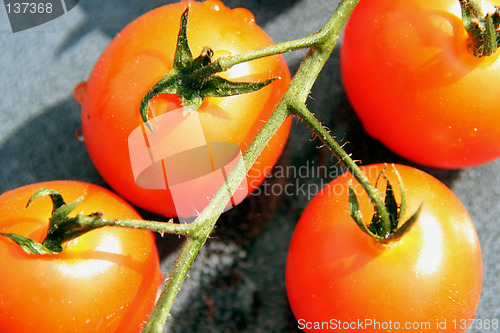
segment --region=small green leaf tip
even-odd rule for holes
[[[500,7],[495,6],[495,12],[484,15],[481,6],[480,1],[476,0],[459,0],[462,12],[462,20],[469,36],[468,44],[470,50],[474,56],[478,57],[489,56],[495,53],[500,45]]]
[[[26,253],[35,255],[56,254],[61,251],[54,251],[35,241],[31,239],[17,234],[9,233],[0,233],[1,235],[10,239],[20,246]]]

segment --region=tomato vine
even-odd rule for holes
[[[229,190],[221,188],[212,199],[208,205],[192,224],[195,228],[192,235],[187,238],[153,313],[143,332],[161,332],[180,285],[200,248],[206,240],[227,203],[243,178],[273,135],[288,116],[295,115],[304,121],[318,137],[332,152],[362,186],[367,193],[375,209],[372,222],[380,225],[381,233],[368,232],[363,229],[364,223],[356,213],[357,208],[352,195],[350,201],[351,216],[363,231],[382,242],[399,239],[415,222],[421,210],[422,204],[407,221],[396,221],[399,231],[390,220],[390,214],[397,215],[399,210],[404,210],[404,187],[400,179],[402,204],[392,208],[387,204],[375,186],[371,185],[366,176],[352,159],[307,108],[306,101],[316,79],[335,47],[344,26],[359,0],[343,0],[325,25],[317,32],[303,38],[273,45],[234,56],[220,58],[195,70],[190,77],[206,77],[227,70],[237,64],[264,57],[301,49],[308,48],[309,51],[294,76],[289,87],[268,120],[243,155],[227,178]],[[477,4],[474,7],[478,16],[481,12]],[[464,24],[466,24],[466,17],[464,8]]]
[[[343,27],[359,0],[344,0],[339,5],[329,20],[320,31],[302,39],[281,43],[233,57],[221,58],[197,71],[204,73],[215,73],[226,70],[239,63],[271,55],[304,48],[309,48],[310,50],[292,80],[288,89],[264,126],[237,163],[243,164],[244,168],[237,166],[228,174],[227,183],[230,191],[219,189],[208,205],[192,224],[197,226],[195,235],[187,238],[155,308],[143,332],[161,332],[164,324],[167,319],[176,294],[195,257],[208,237],[222,211],[248,170],[272,136],[289,115],[296,115],[305,120],[322,140],[339,156],[341,161],[356,177],[370,193],[370,197],[375,204],[377,211],[387,225],[389,220],[385,205],[377,189],[373,187],[349,156],[312,115],[305,105],[309,93],[317,77],[333,50],[338,40]]]

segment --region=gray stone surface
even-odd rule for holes
[[[85,80],[100,54],[115,34],[137,16],[155,7],[173,1],[109,0],[84,0],[68,13],[44,25],[14,34],[10,30],[5,7],[0,7],[0,86],[2,96],[0,100],[0,192],[34,182],[58,179],[75,179],[107,186],[95,170],[82,143],[74,137],[79,125],[79,107],[72,99],[72,89],[80,81]],[[288,165],[305,168],[310,176],[296,178],[286,173],[272,177],[264,184],[262,196],[252,196],[220,219],[214,235],[203,248],[183,286],[168,322],[169,332],[294,332],[299,330],[288,306],[284,284],[284,272],[287,248],[294,226],[311,195],[330,180],[311,172],[321,164],[335,170],[329,154],[325,149],[317,149],[319,142],[311,141],[312,136],[303,124],[295,122],[289,143],[277,167],[284,168]],[[475,222],[483,251],[484,269],[483,291],[477,314],[480,319],[500,319],[500,264],[497,255],[500,251],[499,229],[500,203],[500,160],[480,167],[458,171],[447,171],[422,168],[446,183],[463,202]],[[342,88],[336,51],[320,76],[312,92],[308,107],[343,141],[350,141],[346,148],[365,164],[384,161],[411,164],[394,155],[365,134],[349,106]],[[234,0],[225,2],[231,7],[246,7],[254,12],[257,21],[276,42],[301,37],[318,30],[337,6],[338,0],[299,0],[253,1]],[[161,251],[163,271],[168,272],[175,258],[179,238],[172,236],[157,239]],[[296,70],[305,52],[286,53],[286,59],[292,71]],[[281,195],[279,190],[284,183],[292,183],[295,196]],[[487,332],[478,329],[469,332]]]

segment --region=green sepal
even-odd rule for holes
[[[415,224],[417,222],[418,218],[420,215],[423,207],[423,203],[421,203],[419,207],[415,213],[413,215],[388,237],[383,240],[384,243],[395,242],[400,240],[404,235],[408,233]]]
[[[141,117],[144,123],[148,128],[152,132],[154,132],[149,122],[148,109],[150,100],[158,95],[163,94],[175,94],[177,91],[176,83],[177,79],[175,73],[176,72],[170,72],[150,89],[144,97],[141,102],[140,107],[140,111]]]
[[[376,233],[372,232],[372,230],[364,223],[362,214],[359,208],[359,203],[353,188],[352,181],[350,181],[349,184],[349,213],[350,215],[357,224],[361,230],[370,236],[378,239],[379,237]]]
[[[65,202],[61,194],[51,189],[42,188],[33,194],[28,202],[26,209],[36,199],[41,197],[50,196],[53,206],[51,215],[49,219],[49,225],[47,234],[41,244],[37,242],[21,235],[9,233],[1,233],[1,235],[9,238],[18,244],[26,253],[39,255],[48,254],[56,254],[62,252],[63,248],[62,244],[83,234],[100,227],[104,226],[101,219],[102,214],[98,212],[91,214],[85,217],[93,217],[94,219],[82,221],[82,214],[72,217],[68,216],[82,201],[86,195],[82,195],[73,202],[69,204]]]
[[[177,44],[174,58],[173,69],[168,73],[149,90],[142,100],[139,108],[142,120],[147,127],[153,132],[153,128],[149,122],[149,117],[148,112],[150,100],[161,94],[173,94],[179,96],[184,107],[191,107],[197,110],[201,105],[205,97],[225,97],[254,92],[263,88],[279,78],[272,78],[263,82],[233,82],[218,76],[216,71],[202,74],[201,69],[211,64],[214,51],[207,47],[203,49],[199,57],[193,59],[192,51],[189,46],[187,35],[188,17],[190,6],[188,6],[181,17],[180,27],[177,39]]]
[[[384,204],[385,204],[388,213],[390,224],[388,231],[383,224],[381,218],[376,214],[373,215],[372,220],[369,227],[372,232],[383,238],[389,237],[393,230],[397,229],[398,213],[399,208],[394,195],[393,187],[390,181],[383,171],[377,179],[376,186],[378,186],[379,181],[382,176],[386,181],[386,188]]]
[[[82,202],[86,195],[85,194],[76,199],[75,201],[69,204],[66,203],[61,194],[54,190],[45,188],[41,188],[31,196],[26,207],[27,208],[31,204],[33,200],[46,196],[50,196],[53,206],[52,212],[49,221],[49,231],[54,228],[57,229],[64,221],[69,219],[68,215]]]
[[[500,7],[496,6],[495,12],[484,15],[479,0],[460,0],[463,24],[469,36],[469,48],[473,55],[477,57],[489,56],[495,53],[498,47],[500,47]]]
[[[201,91],[201,95],[205,97],[225,97],[238,95],[252,92],[257,91],[263,88],[274,81],[281,79],[279,78],[272,78],[267,80],[263,82],[236,82],[230,81],[218,76],[212,76],[206,83]]]
[[[390,226],[386,227],[381,218],[375,210],[370,223],[368,226],[364,223],[362,214],[359,208],[359,204],[352,185],[352,181],[349,182],[349,214],[360,228],[364,232],[372,237],[381,243],[387,243],[400,240],[413,226],[418,219],[422,210],[422,203],[418,209],[407,221],[403,222],[402,220],[404,216],[406,208],[406,198],[404,186],[402,178],[395,166],[393,164],[392,168],[397,178],[399,187],[401,192],[401,204],[397,203],[394,192],[394,188],[390,180],[385,173],[385,169],[379,174],[376,180],[375,186],[378,187],[381,179],[386,180],[386,186],[384,202],[385,208],[389,217]]]
[[[53,208],[52,212],[57,209],[65,205],[66,205],[66,203],[63,198],[62,195],[55,191],[51,189],[43,188],[41,188],[31,196],[26,206],[26,208],[36,199],[41,197],[50,196],[51,199],[53,204]]]
[[[191,50],[189,46],[187,35],[188,16],[190,9],[190,4],[188,6],[181,16],[180,28],[178,33],[177,42],[176,52],[175,52],[173,68],[177,70],[181,70],[189,67],[193,60],[193,56]]]
[[[52,215],[50,219],[49,229],[63,223],[63,221],[70,219],[68,216],[76,207],[78,205],[82,202],[86,195],[82,195],[73,202],[54,209]]]
[[[397,169],[394,164],[392,164],[392,168],[396,176],[400,190],[401,200],[400,204],[398,208],[397,217],[396,229],[402,226],[402,220],[405,215],[406,211],[406,196],[405,189],[402,177]]]
[[[461,7],[462,14],[464,26],[466,30],[470,30],[472,31],[478,27],[480,21],[484,16],[480,4],[474,0],[470,1],[464,0],[459,0]]]
[[[56,254],[61,251],[56,251],[52,250],[37,242],[31,239],[17,234],[9,233],[0,233],[1,235],[10,239],[19,245],[26,253],[36,255]]]
[[[388,211],[391,224],[390,229],[390,233],[397,229],[398,216],[398,212],[399,208],[397,203],[395,197],[392,185],[388,178],[387,179],[387,182],[385,200],[385,204],[387,208]]]

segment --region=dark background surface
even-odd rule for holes
[[[31,183],[59,179],[76,179],[106,186],[94,168],[82,143],[76,139],[75,132],[79,127],[79,106],[72,100],[72,89],[79,82],[86,79],[96,61],[111,39],[128,23],[146,11],[174,1],[109,0],[105,1],[83,0],[70,12],[50,22],[22,32],[12,33],[4,6],[0,10],[0,65],[2,97],[0,101],[0,192]],[[287,248],[294,226],[311,197],[332,178],[313,173],[320,166],[327,166],[331,173],[336,173],[335,163],[326,149],[316,149],[320,144],[303,124],[295,121],[290,139],[278,165],[283,171],[289,164],[307,175],[294,178],[291,173],[274,174],[265,182],[261,196],[251,196],[240,205],[222,216],[212,237],[203,248],[190,272],[174,305],[168,324],[169,332],[295,332],[297,325],[288,305],[284,283],[284,273]],[[437,177],[452,189],[465,205],[475,223],[483,251],[484,271],[483,293],[477,313],[479,319],[500,319],[500,266],[497,254],[500,250],[499,229],[500,203],[500,160],[483,166],[459,171],[450,171],[421,168]],[[380,162],[410,163],[394,155],[364,133],[344,94],[339,73],[337,48],[314,86],[308,106],[341,142],[349,141],[346,149],[365,164]],[[319,29],[333,12],[339,0],[311,0],[239,1],[226,0],[228,7],[245,7],[253,12],[259,25],[277,42],[303,37]],[[178,251],[179,237],[166,236],[158,240],[165,274],[169,271]],[[284,55],[292,71],[296,70],[306,52],[301,51]],[[280,187],[291,182],[296,195],[280,195]],[[473,329],[469,332],[487,332]]]

